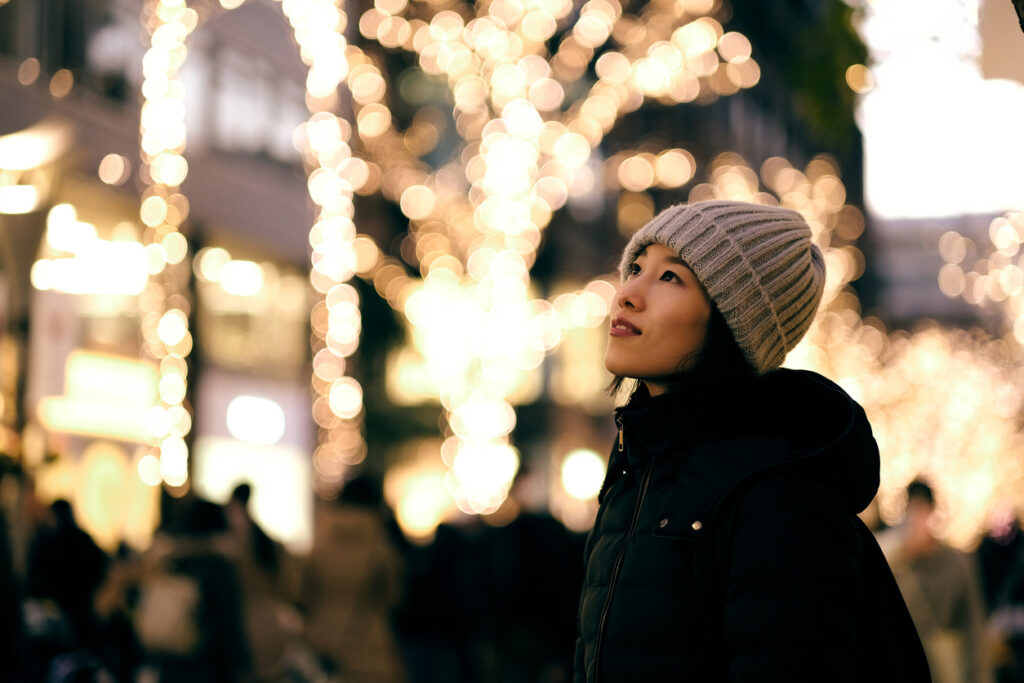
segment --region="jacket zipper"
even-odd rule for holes
[[[647,490],[653,469],[653,463],[649,462],[644,473],[629,529],[626,537],[613,566],[608,588],[599,623],[594,661],[594,671],[593,682],[596,683],[600,680],[598,675],[599,671],[602,646],[614,591],[627,549],[638,524],[640,512]],[[619,426],[619,451],[623,450],[623,435],[621,419],[616,419]]]

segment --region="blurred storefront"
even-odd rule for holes
[[[154,231],[163,229],[139,207],[154,194],[155,166],[140,162],[140,91],[144,74],[146,3],[136,0],[105,2],[0,2],[0,207],[3,332],[1,336],[3,451],[30,472],[42,503],[64,496],[73,502],[79,522],[109,551],[122,542],[143,549],[160,521],[161,500],[190,492],[223,503],[237,484],[251,483],[253,514],[273,536],[298,553],[309,549],[312,522],[311,453],[315,436],[308,395],[309,299],[306,267],[310,213],[300,158],[292,141],[293,130],[305,119],[303,70],[280,13],[258,3],[209,22],[190,45],[191,57],[181,76],[188,88],[188,181],[163,203],[163,221],[181,226],[170,238],[155,242]]]

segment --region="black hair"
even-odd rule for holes
[[[712,302],[707,331],[701,348],[681,360],[676,374],[666,382],[669,392],[686,390],[701,396],[706,405],[713,405],[736,395],[737,391],[752,383],[757,376],[755,368],[743,353],[722,314]],[[627,377],[615,376],[607,389],[613,394],[619,391],[626,382]],[[637,391],[638,383],[630,390],[630,398]]]

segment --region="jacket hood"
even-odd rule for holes
[[[632,463],[648,458],[678,458],[680,453],[690,453],[678,466],[704,482],[702,496],[711,506],[748,478],[770,472],[782,472],[815,479],[837,490],[853,513],[862,511],[875,496],[879,483],[879,454],[871,429],[862,407],[838,385],[817,373],[801,370],[779,369],[756,378],[746,390],[713,410],[701,403],[699,396],[688,396],[683,390],[652,398],[642,393],[616,414],[628,444],[626,459]]]

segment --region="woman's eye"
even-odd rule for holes
[[[661,277],[662,280],[669,281],[676,280],[681,281],[681,278],[675,273],[671,271],[666,271]]]
[[[640,269],[637,263],[633,263],[628,266],[626,270],[627,276],[639,274]]]

